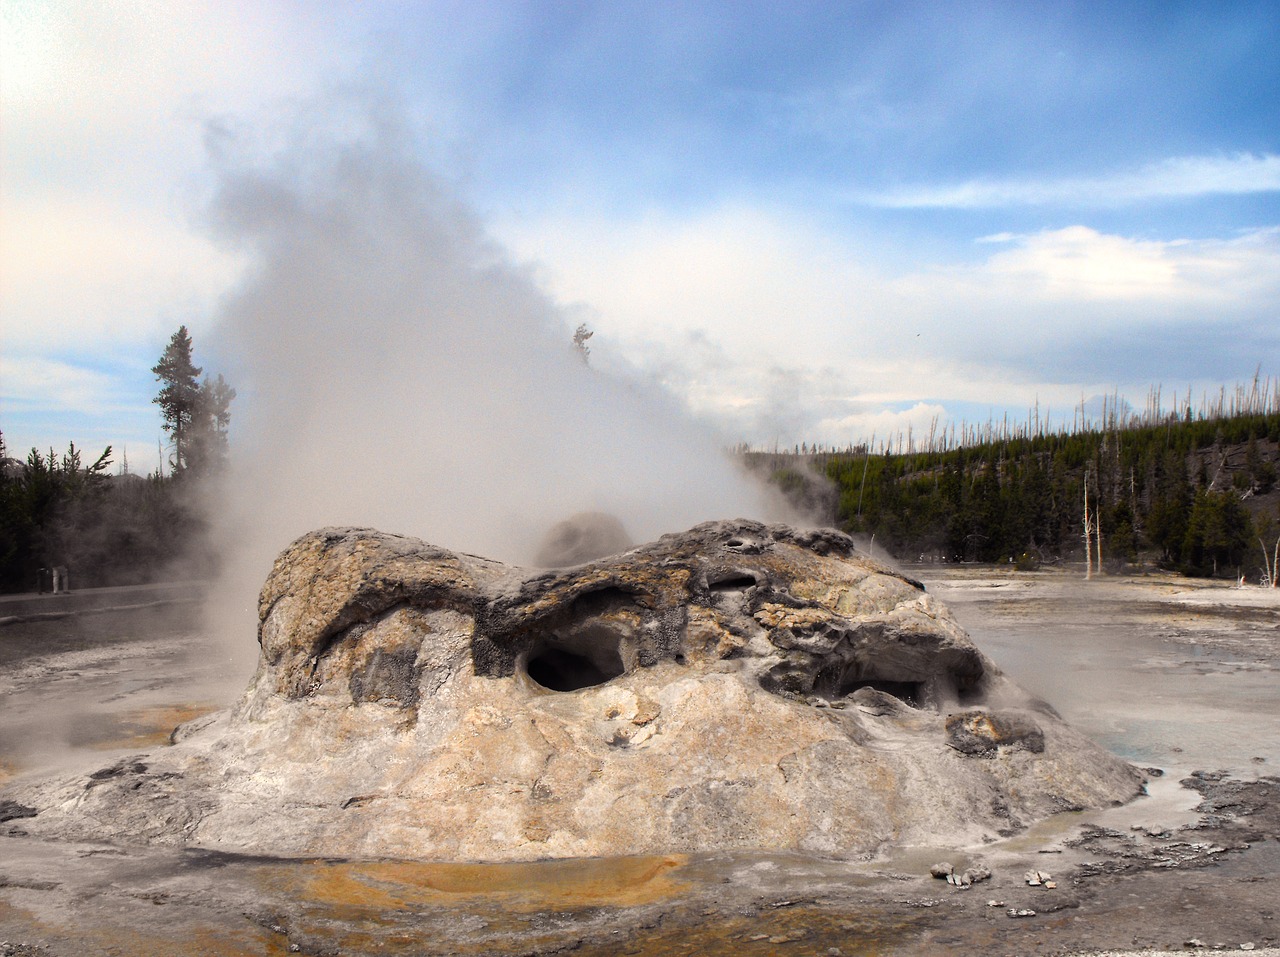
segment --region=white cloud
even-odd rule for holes
[[[120,428],[153,433],[150,410],[129,416],[114,397],[146,386],[150,377],[120,365],[108,372],[77,369],[74,357],[88,350],[104,356],[150,355],[180,322],[198,327],[238,272],[238,260],[215,247],[191,222],[209,187],[201,121],[225,111],[250,117],[267,105],[346,74],[355,46],[329,16],[296,17],[283,5],[168,0],[54,0],[0,4],[0,311],[0,338],[5,356],[6,427],[14,428],[18,396],[36,413],[63,414],[53,430],[82,435],[90,412],[115,411]]]
[[[1280,291],[1280,230],[1258,230],[1230,239],[1156,241],[1113,235],[1078,225],[1060,229],[1000,238],[1004,246],[983,261],[905,277],[897,284],[910,296],[924,300],[941,301],[976,312],[1014,309],[1024,317],[1038,317],[1046,328],[1097,328],[1098,323],[1123,326],[1136,321],[1147,324],[1182,318],[1209,323],[1250,314],[1266,307],[1267,299]]]
[[[1280,296],[1280,231],[1264,230],[1229,239],[1159,241],[1107,234],[1086,226],[986,237],[991,250],[981,261],[928,266],[900,275],[876,266],[877,251],[771,211],[738,205],[683,220],[650,218],[634,223],[564,219],[499,230],[518,254],[538,261],[544,281],[561,300],[589,305],[598,334],[591,344],[602,361],[619,352],[652,372],[704,414],[727,424],[742,438],[758,442],[845,441],[875,431],[925,430],[942,401],[1028,409],[1038,396],[1043,405],[1069,408],[1087,394],[1129,384],[1144,392],[1150,372],[1139,372],[1140,382],[1116,381],[1117,371],[1150,369],[1152,355],[1182,354],[1182,365],[1193,364],[1220,328],[1270,328]]]
[[[878,408],[834,418],[821,419],[812,425],[813,434],[824,437],[831,445],[840,446],[840,436],[846,436],[848,442],[855,444],[860,440],[874,441],[876,449],[883,443],[896,447],[926,446],[932,434],[943,435],[948,418],[948,410],[943,404],[918,402],[909,408],[900,410]]]
[[[0,393],[7,405],[38,404],[52,411],[95,411],[100,405],[102,393],[110,391],[112,383],[110,376],[97,371],[57,361],[36,357],[22,357],[0,356]]]
[[[5,264],[6,279],[0,290],[0,333],[9,349],[75,349],[151,339],[182,322],[190,323],[209,313],[213,302],[238,273],[238,260],[158,211],[101,197],[62,194],[35,202],[7,198],[2,205],[5,228],[0,234],[0,258]]]
[[[1061,298],[1111,299],[1164,298],[1182,291],[1178,265],[1168,243],[1144,241],[1102,234],[1083,225],[1013,238],[1014,248],[997,253],[988,259],[982,274],[1008,285],[1027,284],[1042,290],[1045,295]]]
[[[1121,171],[1109,176],[1035,180],[1031,179],[975,180],[949,185],[924,185],[883,193],[862,193],[853,197],[856,201],[889,208],[982,208],[1033,205],[1082,205],[1106,207],[1140,201],[1163,200],[1216,195],[1237,195],[1280,191],[1280,155],[1241,153],[1232,155],[1173,157],[1130,171]]]

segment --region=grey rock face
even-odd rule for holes
[[[10,797],[40,811],[28,830],[193,844],[258,852],[474,860],[509,860],[751,847],[864,857],[891,845],[983,840],[1065,807],[1095,806],[1133,797],[1142,782],[1138,772],[1081,737],[1006,679],[922,586],[859,554],[844,534],[736,521],[708,523],[610,558],[553,571],[524,571],[368,529],[323,529],[296,540],[279,558],[260,595],[260,667],[234,710],[174,736],[174,746],[126,759],[87,777],[15,783]]]

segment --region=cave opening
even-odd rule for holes
[[[893,681],[873,679],[855,682],[847,686],[842,692],[842,696],[851,695],[861,688],[868,688],[885,693],[915,708],[919,708],[922,702],[923,690],[923,682]]]
[[[757,579],[752,575],[744,574],[729,574],[723,577],[711,580],[708,585],[709,589],[713,592],[728,591],[741,591],[757,586]]]
[[[861,688],[869,688],[889,695],[915,708],[921,707],[925,698],[925,682],[899,679],[886,677],[864,664],[846,662],[831,664],[819,671],[815,677],[813,692],[830,700],[837,700],[852,695]]]
[[[558,692],[572,692],[603,684],[625,673],[626,669],[622,651],[623,636],[616,630],[598,623],[563,633],[550,633],[536,639],[526,659],[525,671],[532,680],[543,688]]]
[[[590,658],[560,649],[548,647],[538,655],[529,660],[527,670],[530,678],[543,687],[553,691],[570,692],[602,684],[621,674],[621,670],[612,674],[601,669]]]

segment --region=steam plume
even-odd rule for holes
[[[321,525],[359,524],[418,536],[437,544],[511,561],[528,561],[543,531],[569,514],[590,509],[616,514],[636,541],[718,517],[778,518],[778,507],[722,454],[723,438],[692,422],[673,399],[653,387],[600,374],[583,363],[571,340],[573,323],[486,235],[475,217],[414,159],[400,137],[384,125],[364,139],[287,149],[268,167],[226,170],[214,207],[220,230],[250,254],[245,280],[223,307],[214,337],[239,393],[234,435],[233,498],[223,511],[241,573],[231,585],[234,603],[248,613],[273,556],[295,536]],[[252,620],[241,615],[237,640],[252,642]]]

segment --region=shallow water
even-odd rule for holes
[[[1274,668],[1261,667],[1230,654],[1201,648],[1179,649],[1143,636],[1111,634],[1108,630],[1067,628],[1054,635],[1055,647],[1047,651],[1040,640],[1019,631],[988,631],[982,637],[983,647],[1018,683],[1051,702],[1068,721],[1112,751],[1136,763],[1201,768],[1226,768],[1243,772],[1261,763],[1280,768],[1280,682]]]
[[[1226,769],[1245,776],[1280,771],[1280,611],[1245,609],[1237,616],[1229,609],[1149,602],[1143,595],[1150,587],[1114,585],[1092,590],[1083,583],[1058,579],[1052,594],[1038,595],[1034,586],[1010,596],[941,577],[928,582],[930,589],[947,604],[978,646],[1020,685],[1052,704],[1069,722],[1107,748],[1137,764],[1175,770]]]

